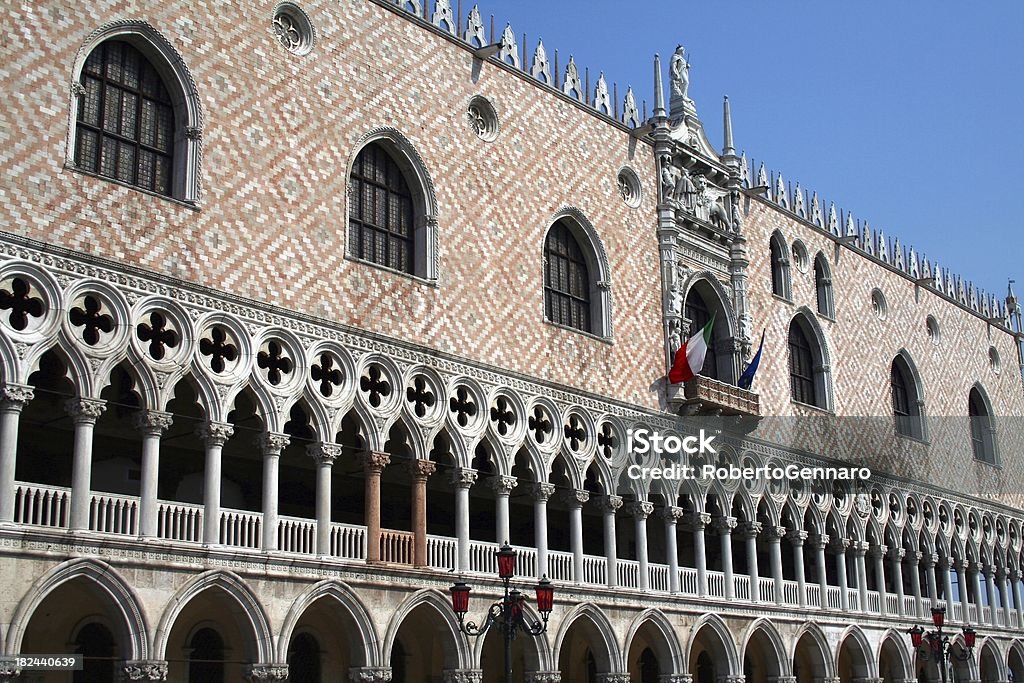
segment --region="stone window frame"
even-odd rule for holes
[[[823,331],[814,313],[802,305],[791,321],[786,333],[794,324],[799,326],[810,345],[814,387],[814,394],[815,402],[811,404],[800,401],[793,397],[791,388],[791,399],[794,403],[829,412],[834,412],[834,394],[831,367],[831,354]]]
[[[79,49],[72,67],[66,145],[65,166],[76,171],[155,196],[178,201],[194,207],[200,204],[202,197],[202,134],[204,122],[203,107],[195,81],[187,64],[173,44],[148,22],[128,19],[108,23],[93,31],[85,40]],[[174,112],[175,122],[172,158],[172,187],[169,195],[154,192],[145,188],[79,168],[75,162],[76,154],[79,101],[85,91],[81,85],[82,73],[87,59],[95,49],[108,40],[119,40],[130,44],[144,56],[158,73],[169,95]]]
[[[610,268],[604,244],[592,223],[581,210],[573,206],[565,206],[555,212],[547,222],[540,245],[541,261],[540,278],[543,292],[545,291],[546,249],[548,235],[553,227],[560,222],[568,228],[570,233],[576,240],[586,262],[590,286],[590,330],[585,330],[566,326],[550,320],[547,316],[545,300],[541,302],[544,320],[549,324],[596,337],[605,341],[612,341],[612,309]]]
[[[380,127],[367,132],[356,141],[349,159],[346,172],[345,258],[349,260],[385,271],[413,278],[436,286],[440,275],[437,198],[433,182],[424,162],[413,143],[398,129],[390,127]],[[374,143],[382,147],[399,168],[412,195],[413,209],[413,266],[411,271],[400,271],[362,258],[352,253],[349,237],[348,218],[352,201],[350,180],[356,160],[363,148]]]
[[[975,383],[969,391],[968,404],[969,435],[972,446],[974,461],[998,467],[1000,463],[998,452],[998,445],[994,413],[990,399],[981,383]],[[982,410],[977,414],[971,414],[978,408]]]
[[[893,411],[896,432],[898,436],[909,438],[924,442],[928,442],[927,412],[926,414],[923,385],[920,373],[907,349],[901,349],[894,357],[890,367],[890,389],[893,390],[892,377],[894,371],[898,371],[902,378],[906,391],[907,415],[897,413],[895,396],[893,393]]]
[[[819,251],[814,258],[814,276],[817,312],[830,320],[835,320],[835,308],[831,269],[826,258],[823,253]]]
[[[775,230],[770,237],[769,242],[771,285],[772,294],[788,302],[792,302],[792,290],[789,253],[790,249],[786,240],[779,230]]]

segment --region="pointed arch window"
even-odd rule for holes
[[[549,321],[587,332],[592,332],[591,319],[590,273],[583,251],[565,221],[559,221],[552,226],[545,242],[545,313]]]
[[[349,251],[356,258],[405,273],[414,274],[414,213],[412,193],[401,170],[381,144],[369,143],[358,153],[350,176]]]
[[[996,464],[995,439],[995,428],[992,416],[992,412],[986,399],[976,386],[970,390],[968,410],[973,454],[976,460],[990,464]]]
[[[814,326],[812,314],[808,310],[793,318],[789,328],[788,342],[790,359],[791,396],[793,401],[827,410],[832,410],[830,379],[830,370],[823,345],[823,340],[819,335],[820,330]]]
[[[890,370],[890,380],[892,407],[897,434],[921,440],[925,439],[923,419],[923,402],[920,392],[916,374],[905,358],[901,355],[897,355],[892,362]]]
[[[818,313],[831,319],[835,318],[834,302],[832,288],[832,282],[830,270],[823,254],[819,252],[814,261],[814,273],[817,309]]]
[[[770,244],[771,273],[773,294],[787,300],[791,299],[790,264],[788,257],[788,250],[784,241],[779,233],[775,232],[771,237]]]
[[[173,196],[175,139],[178,127],[171,97],[162,79],[154,66],[141,52],[128,42],[112,39],[99,44],[89,55],[82,70],[80,82],[83,92],[78,104],[74,164],[80,169],[162,195]]]
[[[711,313],[708,308],[703,297],[695,289],[691,289],[685,300],[684,315],[690,322],[688,338],[701,330],[711,319]],[[712,339],[706,354],[703,366],[699,374],[714,379],[721,379],[717,359],[717,342],[714,328],[712,334]],[[716,326],[725,324],[725,320],[717,320]]]

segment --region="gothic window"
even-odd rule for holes
[[[545,315],[550,322],[592,333],[591,300],[591,280],[588,265],[582,249],[565,221],[559,221],[549,230],[544,249],[545,265]]]
[[[790,325],[788,339],[790,362],[791,397],[793,401],[831,411],[830,368],[827,361],[823,338],[813,316],[806,311],[794,317]]]
[[[814,263],[814,275],[816,294],[817,309],[818,313],[829,318],[834,318],[835,316],[831,274],[827,263],[823,254],[819,253],[816,257]]]
[[[690,322],[690,329],[687,338],[696,334],[711,320],[711,314],[702,295],[692,288],[685,301],[684,315]],[[714,379],[720,379],[717,358],[717,336],[713,328],[712,333],[712,339],[706,354],[703,366],[699,374]],[[714,326],[725,325],[725,320],[718,319]]]
[[[75,165],[83,170],[166,196],[173,196],[175,141],[177,129],[174,107],[165,84],[151,62],[134,46],[122,40],[107,40],[96,47],[87,59],[81,73],[80,83],[84,91],[79,100],[76,130]]]
[[[892,406],[897,433],[906,436],[918,439],[924,439],[924,430],[922,408],[923,402],[918,387],[916,374],[906,358],[902,354],[896,356],[892,362],[890,375]]]
[[[773,294],[787,300],[791,300],[790,266],[788,256],[788,250],[785,242],[779,233],[774,232],[770,240],[770,249],[772,290]]]
[[[991,464],[996,464],[996,459],[994,433],[995,429],[992,417],[992,412],[986,399],[977,386],[970,390],[968,410],[972,446],[974,458],[979,461]]]
[[[355,161],[350,178],[349,251],[353,257],[405,273],[415,274],[414,247],[414,218],[413,197],[402,171],[382,145],[371,142],[360,151]]]

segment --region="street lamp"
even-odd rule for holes
[[[915,652],[925,655],[930,653],[940,672],[942,682],[947,683],[947,669],[950,659],[954,658],[960,661],[966,661],[970,658],[976,642],[976,631],[969,625],[962,628],[966,651],[958,653],[952,651],[949,635],[943,631],[946,611],[945,607],[935,607],[931,609],[932,621],[936,629],[927,631],[918,624],[908,630]]]
[[[506,541],[496,552],[499,578],[504,582],[504,596],[501,601],[493,603],[489,608],[483,625],[479,626],[473,621],[464,621],[469,607],[470,586],[462,581],[456,582],[450,589],[453,610],[458,617],[460,631],[469,636],[480,637],[496,624],[500,627],[503,634],[505,679],[506,683],[512,683],[512,658],[511,653],[512,641],[520,631],[536,638],[546,631],[547,622],[553,606],[554,588],[545,575],[535,586],[537,608],[542,618],[542,622],[530,621],[524,614],[525,595],[509,585],[514,574],[516,561],[516,552]]]

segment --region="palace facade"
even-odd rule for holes
[[[912,648],[906,630],[945,607],[955,681],[997,683],[1024,679],[1021,320],[1016,296],[995,297],[736,153],[726,100],[724,145],[710,143],[688,89],[690,68],[681,50],[656,68],[652,113],[616,86],[450,1],[161,2],[8,3],[9,38],[0,45],[0,160],[0,681],[327,681],[485,683],[502,680],[502,642],[496,628],[479,640],[462,636],[447,591],[457,577],[474,586],[470,618],[501,596],[494,551],[506,539],[517,549],[517,585],[549,576],[557,590],[547,632],[513,642],[514,678],[524,683],[896,683],[940,680],[936,662]],[[682,435],[712,429],[719,448],[681,461],[692,466],[869,468],[872,477],[845,483],[778,478],[662,480],[628,477],[628,466],[659,467],[670,460],[628,450],[631,429]],[[665,382],[676,349],[712,318],[715,322],[702,374],[677,386]],[[79,672],[46,672],[22,665],[19,655],[73,653],[84,658]],[[738,386],[764,330],[764,350],[751,389]],[[961,626],[977,630],[977,645],[968,652]]]

